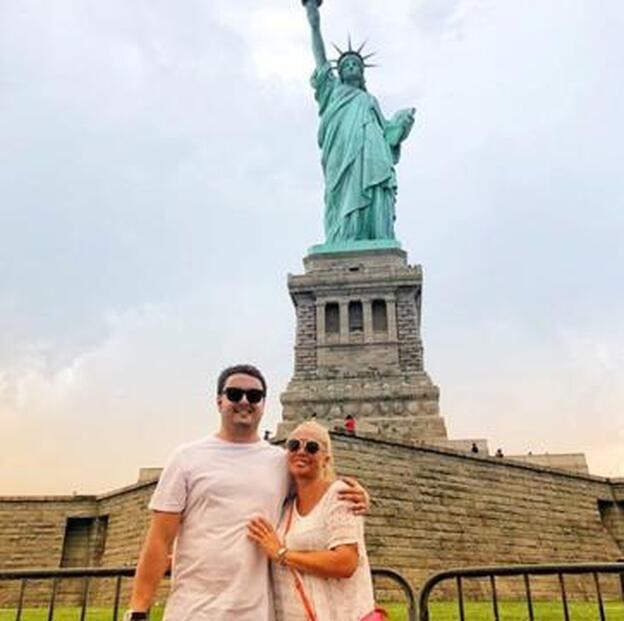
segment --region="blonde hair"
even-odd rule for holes
[[[308,432],[325,447],[328,459],[323,466],[322,477],[326,482],[332,482],[336,480],[336,476],[334,464],[334,458],[331,438],[327,429],[316,421],[305,421],[296,427],[289,436],[291,439],[297,432]]]

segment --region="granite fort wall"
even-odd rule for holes
[[[97,514],[97,501],[95,496],[49,496],[45,497],[0,497],[0,567],[4,569],[15,569],[59,567],[60,563],[67,518],[90,517]]]
[[[622,551],[621,558],[624,562],[624,479],[617,479],[612,482],[611,486],[612,494],[610,498],[602,498],[599,503],[600,512],[604,523],[607,530],[616,541]]]
[[[0,497],[0,569],[59,568],[62,564],[63,549],[68,520],[78,518],[106,519],[106,527],[101,544],[101,554],[93,555],[93,536],[89,542],[92,550],[87,562],[79,565],[110,567],[132,566],[136,563],[149,521],[147,504],[155,486],[152,480],[99,496],[31,497]],[[80,599],[82,591],[82,581],[66,580],[61,583],[58,600],[62,603],[76,603]],[[39,603],[47,601],[50,593],[50,581],[29,583],[27,590],[27,603]],[[113,580],[96,580],[90,590],[90,600],[112,602]],[[0,605],[10,605],[17,601],[17,583],[0,584]],[[122,601],[128,601],[130,581],[124,580],[122,592]],[[164,588],[159,594],[159,598],[164,599],[166,594]]]
[[[436,571],[458,566],[552,562],[613,561],[624,556],[621,537],[624,532],[624,512],[615,507],[614,487],[607,479],[565,472],[549,468],[430,447],[415,447],[371,439],[360,439],[339,435],[334,437],[336,458],[342,473],[356,476],[367,485],[373,500],[373,508],[367,520],[367,538],[370,556],[376,565],[393,567],[403,573],[415,587],[420,587],[428,575]],[[533,589],[539,595],[549,596],[558,593],[556,581],[540,580]],[[576,579],[576,593],[593,595],[595,587],[591,581]],[[502,594],[515,595],[523,592],[522,584],[509,581],[502,589]],[[610,507],[606,523],[600,507]],[[613,594],[619,589],[614,580],[610,587]],[[488,590],[489,586],[481,583],[476,590]]]
[[[367,520],[367,538],[370,557],[373,565],[393,567],[403,573],[417,590],[432,572],[455,566],[543,562],[612,561],[624,557],[624,483],[532,465],[443,449],[334,434],[337,462],[342,473],[357,476],[370,491],[373,506]],[[105,517],[108,523],[98,566],[134,565],[149,521],[147,505],[156,481],[149,481],[96,497],[0,498],[0,568],[59,567],[68,517]],[[537,596],[558,593],[558,584],[543,582],[535,585]],[[519,594],[521,585],[501,585],[502,596]],[[593,593],[593,583],[575,582],[577,592]],[[5,604],[12,595],[5,587],[0,594]]]
[[[0,497],[0,569],[58,568],[61,563],[66,523],[69,518],[89,518],[97,515],[97,499],[93,496],[46,496],[42,497]],[[39,602],[50,596],[50,581],[29,584],[27,602]],[[16,583],[0,583],[0,606],[17,600],[18,595]],[[64,584],[63,595],[67,594],[67,587],[70,592],[68,599],[73,599],[76,594],[76,584]]]

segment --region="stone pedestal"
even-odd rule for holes
[[[312,417],[331,426],[341,426],[346,415],[352,414],[357,420],[357,432],[410,441],[436,442],[447,438],[444,422],[439,413],[439,391],[424,370],[422,341],[420,331],[422,283],[422,267],[408,265],[406,253],[398,247],[347,252],[312,254],[304,259],[305,274],[288,276],[288,288],[295,307],[297,324],[294,375],[281,399],[284,419],[277,434],[282,435],[298,423]]]

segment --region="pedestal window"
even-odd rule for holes
[[[349,331],[351,334],[356,333],[363,333],[364,329],[363,306],[361,301],[351,301],[348,308],[349,316]]]
[[[373,300],[372,305],[373,329],[375,333],[388,333],[388,321],[387,306],[385,300]]]
[[[340,316],[339,305],[336,303],[328,303],[325,307],[325,332],[327,336],[338,335],[340,331]]]

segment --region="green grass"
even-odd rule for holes
[[[521,602],[500,602],[499,607],[500,621],[528,621],[527,605]],[[561,603],[535,602],[534,607],[535,621],[562,621],[564,617]],[[430,621],[459,621],[458,605],[452,602],[433,602],[430,611]],[[570,621],[598,621],[600,617],[596,603],[570,603]],[[468,602],[465,607],[465,621],[494,621],[491,603]],[[605,605],[606,621],[624,621],[624,603],[616,602],[607,602]],[[64,608],[60,607],[55,610],[54,621],[80,621],[80,608]],[[86,616],[87,621],[112,621],[112,610],[108,608],[90,608]],[[25,609],[22,614],[21,621],[47,621],[47,608]],[[407,621],[407,614],[404,606],[397,604],[382,605],[390,614],[391,621]],[[0,621],[15,621],[15,611],[11,609],[0,609]],[[162,621],[162,608],[153,610],[152,621]]]
[[[533,608],[535,621],[564,621],[562,604],[558,602],[535,602]],[[433,602],[430,607],[430,621],[459,621],[459,614],[457,602]],[[495,621],[491,602],[467,602],[464,609],[466,621]],[[500,621],[528,621],[527,605],[523,602],[499,602],[499,609]],[[575,602],[569,604],[569,609],[571,621],[599,621],[600,617],[597,603],[581,603]],[[605,606],[605,613],[607,621],[624,621],[624,603],[616,602],[607,602]],[[407,621],[407,615],[404,605],[383,605],[389,613],[391,621]]]
[[[80,608],[76,607],[56,607],[54,613],[54,621],[80,621]],[[112,608],[107,608],[89,607],[86,616],[86,621],[112,621],[113,615]],[[21,621],[47,621],[48,616],[48,612],[47,608],[27,608],[22,611]],[[15,621],[15,609],[0,609],[0,621]],[[164,610],[160,608],[153,611],[151,617],[151,621],[160,621]],[[123,608],[119,610],[118,621],[120,621],[125,610]]]
[[[76,607],[56,607],[54,613],[54,621],[80,621],[80,608]],[[89,607],[86,616],[86,621],[112,621],[113,615],[112,608],[105,608]],[[47,621],[48,615],[47,608],[28,608],[23,610],[21,618],[22,621]],[[15,609],[0,609],[0,621],[15,621]],[[154,609],[151,616],[151,621],[160,621],[163,613],[163,608],[158,609]],[[119,612],[117,621],[121,621],[124,611],[123,607]]]

